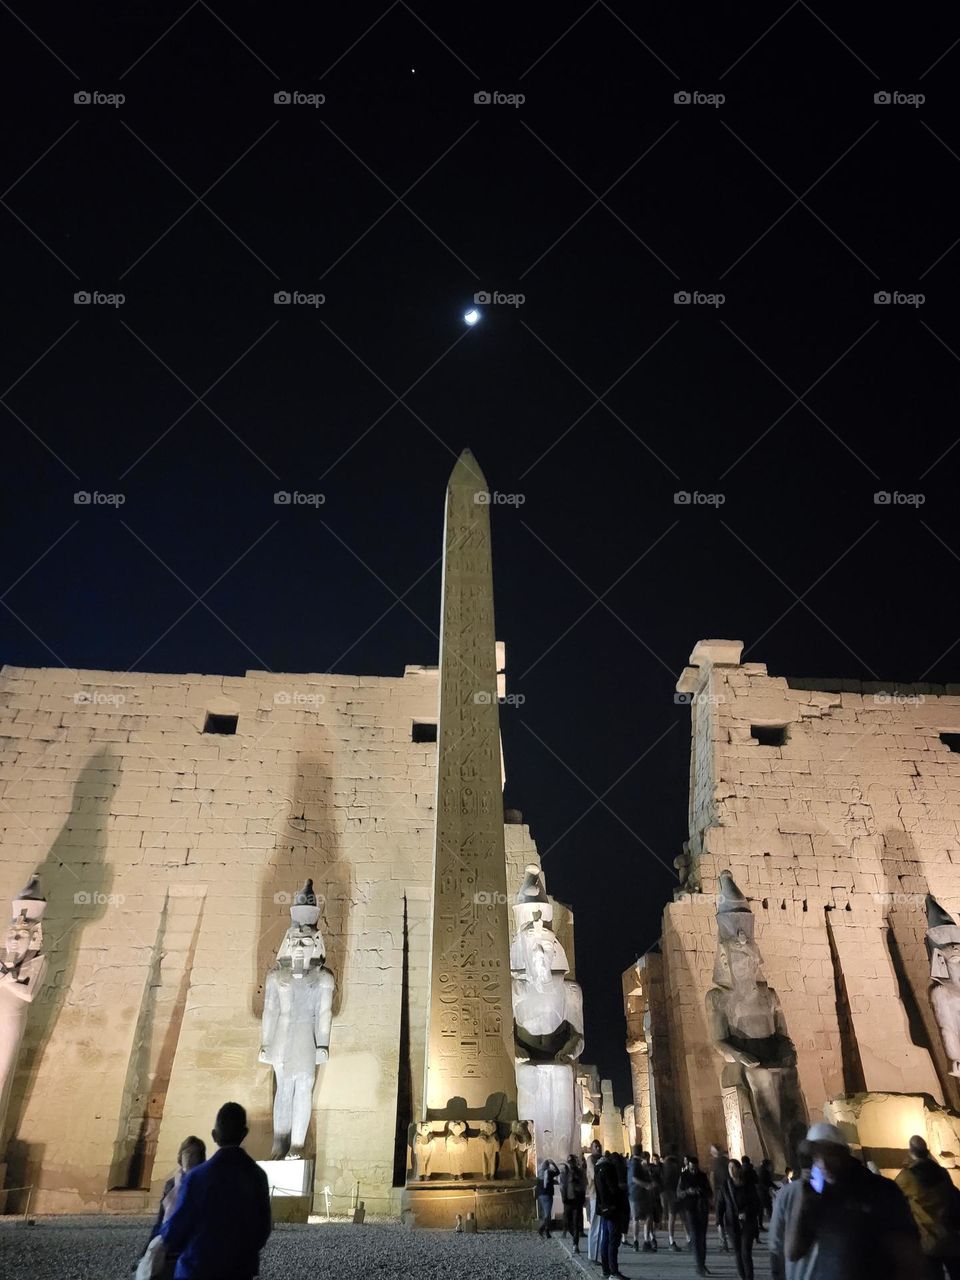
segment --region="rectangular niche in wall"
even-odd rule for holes
[[[438,739],[438,726],[436,722],[430,722],[413,720],[411,738],[414,743],[435,743]]]
[[[756,739],[760,746],[769,747],[783,747],[787,740],[787,727],[783,725],[751,725],[750,732],[752,738]]]
[[[236,734],[238,719],[238,714],[220,714],[209,712],[206,715],[203,732],[209,734]]]

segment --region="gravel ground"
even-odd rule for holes
[[[471,1236],[444,1231],[411,1231],[389,1224],[341,1225],[277,1226],[262,1256],[261,1280],[317,1280],[338,1275],[346,1280],[376,1276],[432,1280],[532,1280],[583,1280],[557,1242],[541,1242],[533,1232],[494,1232]],[[147,1219],[90,1218],[39,1219],[33,1227],[0,1219],[0,1277],[28,1277],[32,1280],[129,1280],[150,1228]]]

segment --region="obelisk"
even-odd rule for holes
[[[489,493],[484,476],[470,451],[465,449],[455,465],[447,488],[443,555],[437,789],[430,997],[425,1080],[425,1120],[509,1121],[517,1119],[498,704],[495,647]]]

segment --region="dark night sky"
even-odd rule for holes
[[[399,674],[405,662],[436,662],[443,490],[456,453],[471,446],[495,491],[525,498],[493,511],[498,633],[507,643],[511,690],[526,701],[502,714],[511,803],[522,807],[539,842],[552,892],[576,907],[588,1050],[628,1101],[619,971],[654,942],[685,831],[689,712],[673,703],[673,684],[698,637],[736,637],[775,674],[958,680],[960,661],[954,601],[960,543],[956,525],[960,127],[956,104],[960,25],[951,10],[927,3],[879,20],[873,6],[580,4],[452,6],[400,0],[332,7],[244,2],[25,6],[0,9],[7,68],[3,81],[3,472],[0,658],[14,664],[241,674],[247,668]],[[522,307],[490,306],[474,330],[460,316],[479,289],[525,294]],[[274,506],[276,489],[325,494],[322,509]],[[273,305],[279,289],[325,293],[322,308]],[[123,509],[74,505],[79,489],[126,495]],[[73,305],[81,289],[125,293],[123,307]],[[326,94],[324,106],[274,105],[278,90]],[[77,90],[126,94],[123,106],[73,104]],[[725,294],[723,306],[673,304],[682,289]],[[526,94],[523,106],[474,104],[479,90]],[[925,294],[922,306],[873,304],[878,290]],[[675,505],[676,490],[724,495],[724,505]],[[721,106],[674,103],[679,90],[726,95]],[[924,504],[875,505],[876,490],[924,495]],[[922,106],[874,103],[878,90],[927,96]]]

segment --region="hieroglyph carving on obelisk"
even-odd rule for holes
[[[464,451],[456,463],[447,488],[443,566],[436,828],[429,1024],[425,1095],[427,1119],[457,1118],[467,1106],[472,1118],[508,1120],[516,1119],[516,1080],[514,1066],[510,963],[488,492],[485,479],[470,451]]]

